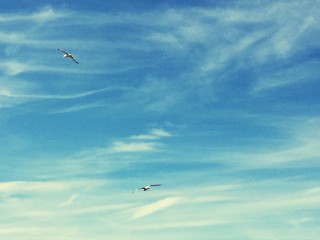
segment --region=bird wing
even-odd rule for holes
[[[71,55],[70,57],[75,63],[79,64],[79,62]]]
[[[67,55],[69,55],[69,53],[62,49],[57,49]]]
[[[161,184],[152,184],[149,186],[161,186]]]

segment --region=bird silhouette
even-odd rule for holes
[[[133,193],[138,190],[141,190],[146,191],[150,189],[152,187],[157,186],[161,186],[161,184],[149,184],[151,185],[144,186],[137,189],[132,192]]]
[[[63,54],[64,52],[64,56],[62,57],[67,58],[68,58],[72,59],[75,63],[79,64],[79,62],[75,59],[73,55],[64,50],[59,48],[58,50],[62,52]]]

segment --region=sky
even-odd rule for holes
[[[135,240],[212,239],[309,240],[318,239],[320,232],[320,97],[319,93],[320,45],[320,2],[311,0],[229,1],[218,0],[206,1],[89,0],[45,0],[41,1],[11,0],[0,3],[0,238],[8,240]],[[74,55],[80,64],[64,57],[58,48],[66,50]],[[146,191],[133,191],[148,184],[163,184]]]

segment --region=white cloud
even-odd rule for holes
[[[21,33],[13,32],[7,32],[1,31],[0,34],[0,42],[3,43],[9,44],[21,43],[25,42],[25,34]]]
[[[112,152],[150,152],[155,151],[157,150],[159,145],[158,143],[150,142],[130,142],[126,143],[124,142],[118,141],[113,143],[109,150]]]
[[[180,199],[176,197],[170,197],[163,199],[151,204],[145,206],[139,207],[134,210],[133,218],[132,219],[134,220],[147,216],[174,205],[178,203]]]
[[[152,223],[144,225],[141,227],[137,227],[136,226],[135,231],[145,231],[145,229],[152,230],[165,230],[177,228],[187,229],[194,228],[198,228],[211,226],[229,224],[231,223],[226,221],[221,220],[207,219],[199,219],[197,220],[188,220],[177,222],[173,222],[161,224],[152,224]]]
[[[151,134],[158,137],[171,137],[172,135],[168,132],[162,129],[152,129]]]
[[[7,61],[9,62],[4,62],[0,63],[0,67],[2,67],[7,75],[16,75],[26,71],[30,71],[30,69],[29,65],[23,63],[11,61]]]
[[[313,188],[308,189],[304,192],[304,196],[305,195],[309,196],[308,195],[320,194],[320,187],[315,187]]]
[[[177,48],[181,48],[182,46],[180,43],[178,38],[172,34],[168,33],[153,33],[153,34],[148,37],[148,38],[150,41],[159,42],[163,44],[168,44],[172,45]]]
[[[258,77],[256,83],[253,88],[251,92],[253,94],[258,94],[264,92],[264,91],[275,90],[299,84],[304,84],[312,82],[317,80],[318,67],[318,63],[314,61],[308,61],[306,62],[302,62],[297,65],[283,69],[283,68],[273,72]]]
[[[54,109],[51,110],[47,113],[52,114],[59,114],[75,112],[81,111],[94,108],[99,108],[105,106],[105,104],[103,103],[91,103],[87,104],[75,105],[71,106],[62,108]]]
[[[251,147],[250,150],[241,151],[237,150],[227,151],[224,149],[220,153],[217,151],[209,157],[209,161],[220,159],[224,159],[225,163],[230,164],[229,167],[249,169],[260,169],[284,167],[287,168],[308,167],[315,167],[318,165],[317,160],[320,156],[320,144],[318,140],[320,136],[319,127],[319,118],[307,118],[303,116],[293,118],[288,122],[288,118],[276,117],[264,114],[260,116],[256,115],[257,121],[261,123],[261,127],[266,127],[271,129],[278,134],[279,137],[272,139],[272,146],[268,145],[265,147],[258,147],[260,148]]]
[[[24,234],[28,233],[37,234],[41,233],[41,228],[35,227],[22,227],[24,226],[18,227],[20,226],[16,227],[11,225],[2,225],[0,229],[0,234],[4,234],[8,235],[15,234]]]
[[[80,93],[73,94],[67,95],[38,95],[34,94],[26,95],[17,95],[16,97],[28,98],[43,99],[61,99],[61,100],[65,99],[69,99],[82,98],[97,94],[103,92],[109,91],[112,89],[108,87],[108,88],[99,89],[95,90],[88,91]]]
[[[166,137],[171,137],[172,135],[168,132],[162,129],[154,128],[148,133],[150,134],[134,135],[130,137],[131,139],[142,140],[151,140],[158,139]]]
[[[173,136],[170,133],[162,129],[158,128],[154,128],[150,130],[148,134],[134,135],[129,137],[129,141],[125,142],[126,141],[117,141],[113,142],[111,148],[110,146],[109,151],[114,152],[151,152],[158,151],[162,145],[160,142],[154,141],[164,138]]]
[[[302,217],[300,218],[296,218],[289,220],[289,223],[293,225],[295,227],[301,227],[301,225],[308,224],[314,222],[315,222],[318,220],[312,217]]]
[[[16,14],[3,14],[0,19],[0,23],[5,23],[12,22],[17,21],[15,22],[22,21],[32,21],[41,23],[46,21],[53,20],[67,16],[69,13],[54,10],[54,9],[49,5],[45,7],[36,12],[34,12],[31,14],[22,14],[24,13]]]
[[[48,6],[42,9],[38,12],[35,13],[30,16],[30,19],[36,21],[45,22],[43,21],[55,20],[55,19],[64,17],[70,14],[63,12],[58,12],[51,7],[52,6]]]
[[[0,185],[0,192],[3,193],[11,194],[16,193],[28,193],[26,192],[33,193],[43,193],[52,192],[65,191],[71,189],[83,189],[84,186],[90,187],[100,185],[101,183],[100,181],[92,180],[78,180],[76,181],[21,181],[15,181],[1,182]]]
[[[78,195],[77,194],[73,194],[73,195],[69,197],[69,199],[63,202],[58,206],[62,207],[66,207],[73,204],[76,200],[78,197]]]

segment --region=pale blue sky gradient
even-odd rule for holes
[[[177,240],[247,239],[316,240],[320,234],[320,114],[319,76],[320,62],[320,2],[314,1],[117,1],[50,1],[13,0],[0,2],[0,238],[8,240],[100,240],[104,239],[121,240]],[[163,184],[146,192],[130,193],[138,187],[158,183]],[[79,64],[64,58],[58,48],[65,49],[75,56]]]

